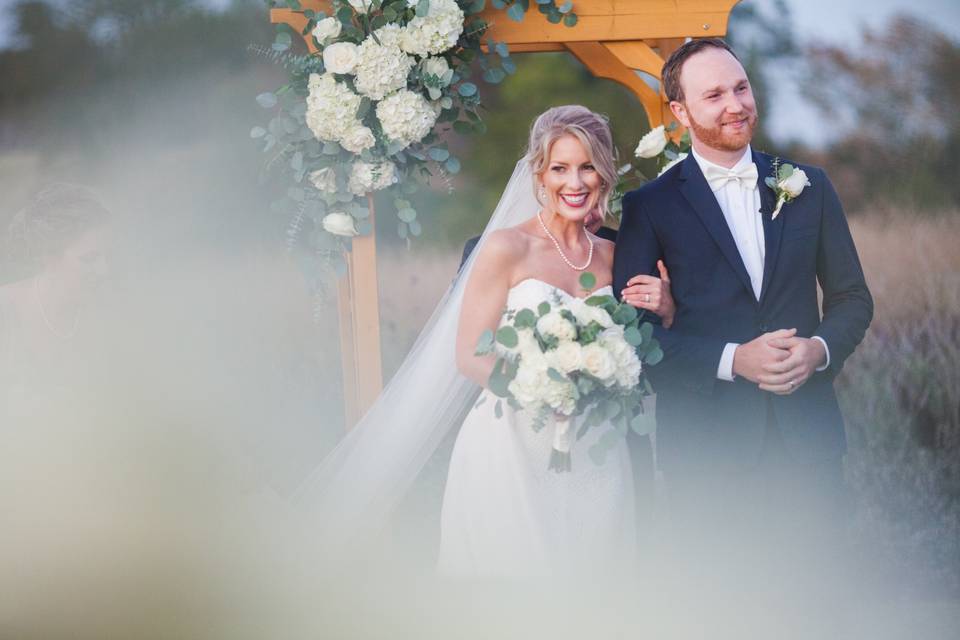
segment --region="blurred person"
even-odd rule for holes
[[[654,181],[626,195],[613,268],[613,288],[628,301],[636,274],[654,274],[661,259],[668,266],[677,309],[669,331],[654,325],[666,356],[649,374],[658,396],[658,459],[665,476],[674,534],[684,541],[682,551],[696,568],[727,564],[726,578],[739,585],[758,559],[792,584],[808,569],[822,592],[825,569],[842,546],[844,425],[832,382],[861,340],[872,318],[873,304],[840,201],[824,171],[798,164],[789,181],[773,172],[786,161],[756,151],[749,145],[759,118],[750,82],[736,55],[723,40],[708,38],[688,42],[672,53],[663,70],[665,90],[675,117],[690,130],[691,155]],[[823,291],[822,313],[818,301],[818,283]]]
[[[67,375],[63,368],[64,359],[75,353],[75,337],[86,329],[84,322],[92,300],[109,274],[107,254],[110,243],[110,223],[112,216],[92,191],[82,186],[58,183],[43,188],[27,206],[16,214],[9,226],[5,244],[5,256],[21,278],[0,287],[0,378],[5,394],[21,392],[25,387],[53,385],[60,375]]]

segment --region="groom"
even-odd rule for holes
[[[664,88],[674,115],[690,132],[693,153],[657,179],[626,195],[614,262],[614,290],[633,305],[643,307],[642,297],[631,294],[630,279],[637,274],[656,274],[658,258],[666,262],[677,309],[673,326],[666,331],[652,318],[665,358],[648,372],[657,395],[657,458],[665,479],[672,521],[693,546],[712,544],[715,538],[750,536],[756,541],[786,544],[790,535],[816,548],[840,544],[835,524],[842,515],[844,428],[832,381],[864,335],[872,317],[873,304],[838,196],[822,169],[804,166],[803,191],[773,215],[778,195],[765,182],[779,160],[750,148],[758,117],[748,77],[733,50],[721,39],[704,39],[687,42],[672,54],[663,69]],[[817,283],[823,290],[822,309],[818,304]]]

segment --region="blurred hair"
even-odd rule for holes
[[[15,214],[9,226],[6,241],[6,257],[15,271],[39,271],[47,264],[61,255],[67,247],[85,233],[108,223],[112,216],[94,193],[86,187],[65,183],[53,183],[41,189],[27,206]]]
[[[548,164],[550,152],[554,143],[565,135],[572,135],[580,141],[602,179],[598,208],[605,219],[608,212],[610,194],[617,182],[615,152],[609,123],[606,117],[579,105],[565,105],[551,108],[539,116],[531,127],[526,157],[535,181],[534,187]]]
[[[682,45],[670,55],[662,70],[663,85],[665,94],[669,101],[683,102],[685,97],[680,83],[682,68],[687,59],[700,52],[710,48],[722,49],[728,52],[739,61],[739,58],[730,46],[723,40],[719,38],[703,38],[690,40]]]

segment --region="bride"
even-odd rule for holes
[[[482,332],[497,328],[504,308],[532,307],[549,298],[611,293],[613,243],[594,236],[584,226],[594,210],[606,214],[609,197],[617,178],[611,132],[605,118],[581,106],[563,106],[547,110],[533,123],[526,156],[519,162],[478,246],[395,376],[371,410],[304,485],[298,498],[318,519],[318,528],[327,543],[344,545],[383,526],[386,519],[424,464],[476,396],[476,385],[485,386],[496,357],[473,355]],[[572,470],[563,474],[548,469],[554,426],[534,431],[530,416],[506,407],[498,418],[490,392],[484,389],[467,415],[455,443],[443,501],[438,569],[441,574],[458,576],[540,577],[573,571],[593,571],[628,565],[635,545],[633,481],[630,458],[625,441],[608,454],[603,464],[596,464],[585,452],[605,427],[593,428],[571,448]],[[640,275],[633,280],[626,300],[661,316],[668,327],[674,311],[666,280]],[[582,292],[578,277],[587,270],[596,276],[596,289]]]

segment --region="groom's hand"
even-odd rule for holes
[[[788,338],[779,338],[772,341],[772,345],[778,348],[787,349],[790,354],[788,358],[780,361],[764,365],[764,373],[759,376],[760,389],[782,395],[790,394],[803,385],[819,366],[823,365],[826,360],[826,352],[822,343],[818,340],[793,336]]]
[[[735,376],[741,376],[754,383],[760,383],[760,377],[770,373],[764,366],[770,366],[788,359],[792,353],[786,348],[778,345],[778,341],[792,339],[795,335],[796,329],[781,330],[765,333],[751,341],[737,346],[734,353],[733,372]]]

